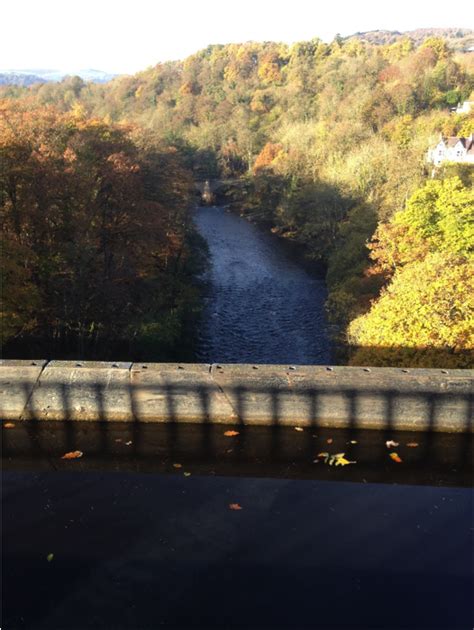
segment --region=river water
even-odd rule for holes
[[[195,216],[196,227],[208,244],[211,256],[211,266],[206,275],[208,286],[203,317],[198,336],[198,360],[205,362],[296,364],[325,364],[331,362],[331,350],[324,308],[327,293],[324,280],[309,273],[292,259],[275,237],[246,220],[220,207],[202,207],[197,209]]]

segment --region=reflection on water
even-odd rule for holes
[[[3,432],[3,467],[16,471],[33,470],[143,472],[167,474],[177,472],[172,464],[178,463],[194,475],[210,475],[312,479],[366,483],[396,483],[441,486],[471,486],[473,439],[471,434],[448,434],[429,432],[376,431],[353,429],[341,430],[311,426],[297,432],[293,427],[235,426],[213,424],[80,422],[24,421]],[[319,453],[331,454],[346,453],[346,459],[357,464],[331,467]],[[61,459],[62,454],[76,450],[83,451],[84,457],[72,463]],[[402,462],[394,462],[390,457],[390,452],[397,452]],[[386,448],[387,439],[397,443],[396,447]],[[227,436],[229,429],[235,431],[235,435]]]
[[[472,496],[471,489],[472,436],[467,434],[416,433],[308,428],[210,425],[28,421],[3,430],[3,626],[55,630],[175,628],[406,628],[468,628],[470,620]],[[319,453],[346,453],[347,459],[356,463],[340,467],[328,465]],[[402,463],[392,461],[386,440],[395,440]],[[82,450],[82,459],[62,460],[64,452]]]
[[[196,210],[195,220],[199,231],[208,244],[212,258],[212,266],[208,275],[209,289],[202,326],[200,331],[198,357],[203,362],[326,364],[330,362],[330,348],[324,309],[326,290],[323,280],[309,274],[289,258],[275,239],[247,221],[219,207],[207,207]]]

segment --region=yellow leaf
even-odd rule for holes
[[[348,460],[344,457],[344,453],[340,454],[338,454],[335,456],[334,464],[337,466],[344,466],[349,464],[353,464],[357,463],[356,461],[352,461]]]
[[[239,433],[238,431],[231,430],[227,430],[229,431],[224,432],[224,435],[228,437],[232,437],[240,434]]]
[[[390,458],[394,461],[398,463],[402,463],[403,460],[400,457],[396,452],[392,452],[394,453],[390,453]]]

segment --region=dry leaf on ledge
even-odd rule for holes
[[[82,457],[84,452],[77,450],[76,451],[68,452],[64,454],[61,458],[62,459],[77,459]]]

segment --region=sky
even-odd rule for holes
[[[132,73],[163,61],[183,58],[211,44],[250,41],[280,41],[289,43],[317,37],[330,42],[337,32],[344,36],[360,31],[377,29],[404,30],[426,27],[474,27],[474,13],[470,0],[456,0],[455,4],[438,0],[256,0],[1,0],[2,34],[0,40],[0,69],[44,68],[74,70],[93,68],[115,73]]]

